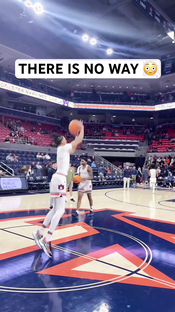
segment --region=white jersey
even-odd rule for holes
[[[156,176],[156,169],[150,169],[150,178],[154,178],[155,180]]]
[[[90,166],[86,165],[85,169],[83,166],[79,166],[77,170],[77,174],[82,178],[80,179],[89,179],[88,167]]]
[[[63,146],[59,146],[57,149],[57,171],[52,177],[50,184],[50,196],[53,197],[59,197],[66,196],[66,177],[68,173],[70,161],[70,156],[69,152],[72,148],[72,144],[67,144]]]
[[[90,193],[92,190],[92,182],[91,180],[88,180],[80,182],[78,189],[79,192],[88,193]],[[88,171],[88,167],[90,166],[86,165],[85,169],[83,166],[79,166],[77,170],[77,174],[80,175],[81,179],[89,179],[90,177]]]
[[[67,176],[69,169],[70,160],[70,156],[69,152],[72,148],[72,144],[70,143],[63,146],[59,146],[57,149],[57,173],[59,173],[63,175]]]
[[[150,169],[150,185],[153,186],[151,185],[156,184],[156,171],[157,173],[156,169]]]

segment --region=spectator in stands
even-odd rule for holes
[[[171,172],[170,171],[168,178],[169,188],[173,188],[174,178]]]
[[[142,172],[140,166],[137,171],[137,175],[136,180],[138,184],[139,182],[139,185],[142,181]]]
[[[145,166],[143,169],[142,182],[145,184],[149,183],[148,182],[148,168]]]
[[[70,201],[75,202],[74,198],[73,197],[72,190],[73,192],[73,180],[75,175],[75,171],[73,166],[70,164],[68,173],[67,178],[67,192],[69,189],[70,195]]]
[[[38,152],[38,154],[36,156],[37,159],[41,159],[42,158],[41,153]]]
[[[36,171],[37,175],[41,175],[42,170],[42,166],[41,166],[40,162],[37,162],[36,167]]]
[[[91,165],[92,168],[96,168],[97,166],[94,160]]]
[[[132,182],[135,187],[136,185],[136,181],[137,171],[135,166],[134,165],[131,171],[132,177]]]
[[[27,179],[29,176],[34,174],[34,173],[31,166],[29,166],[26,174]]]
[[[57,168],[57,165],[55,161],[53,161],[51,167],[48,171],[48,180],[49,184],[52,178],[52,175],[56,172]]]
[[[9,161],[13,162],[14,160],[14,158],[11,152],[8,156],[7,154],[6,160]]]
[[[0,177],[5,176],[5,174],[1,169],[0,172]]]
[[[99,180],[103,181],[106,175],[106,170],[103,165],[104,164],[101,164],[98,171],[99,176]]]
[[[51,158],[47,152],[43,157],[43,159],[50,160]]]
[[[107,168],[106,171],[108,174],[111,174],[111,172],[109,168]]]
[[[124,175],[123,179],[124,183],[123,184],[123,188],[126,189],[126,184],[128,189],[129,189],[130,185],[131,171],[128,165],[126,165],[126,168],[124,170]]]
[[[13,155],[13,160],[14,162],[18,162],[19,161],[19,157],[14,154]]]
[[[5,141],[6,143],[10,143],[10,139],[9,136],[6,136]]]

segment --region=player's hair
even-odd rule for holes
[[[155,169],[156,168],[155,164],[151,164],[150,169]]]
[[[51,138],[53,138],[54,142],[56,144],[57,148],[61,143],[63,139],[63,136],[60,136],[54,133],[52,135],[51,133]]]
[[[87,156],[86,155],[82,155],[80,158],[82,159],[80,160],[85,160],[87,163]]]

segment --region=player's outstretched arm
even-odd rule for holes
[[[82,127],[80,132],[78,136],[76,137],[74,141],[71,142],[72,148],[69,153],[72,154],[74,153],[78,145],[82,143],[84,136],[84,126],[82,122]]]

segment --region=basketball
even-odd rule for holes
[[[82,127],[82,123],[78,120],[72,120],[69,125],[69,131],[73,136],[77,136],[81,130]]]
[[[78,175],[77,175],[73,178],[73,182],[77,184],[79,184],[81,181],[81,177]]]

